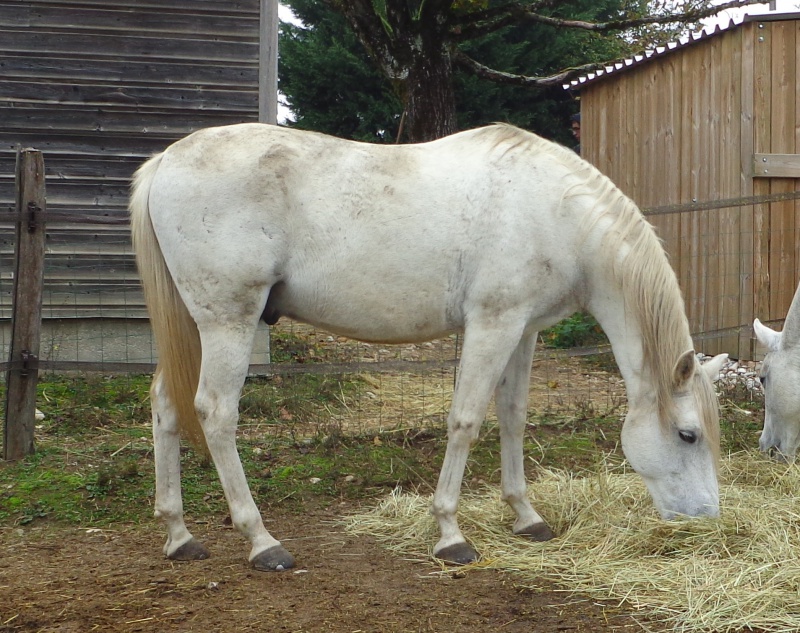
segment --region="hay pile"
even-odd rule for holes
[[[755,629],[771,632],[800,631],[800,505],[794,499],[800,492],[800,466],[773,463],[758,454],[738,453],[723,461],[720,474],[722,518],[666,522],[659,519],[641,478],[619,464],[606,464],[582,478],[563,472],[546,471],[528,490],[534,505],[560,537],[545,544],[530,543],[510,534],[513,516],[496,489],[462,495],[459,519],[464,532],[484,558],[468,568],[492,568],[516,573],[520,585],[536,586],[537,579],[553,580],[566,589],[598,599],[613,600],[651,619],[661,620],[682,632],[728,632]],[[428,558],[438,537],[437,526],[428,511],[431,497],[396,491],[372,511],[345,520],[350,533],[374,535],[394,551]]]

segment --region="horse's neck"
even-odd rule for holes
[[[609,306],[607,310],[596,310],[594,315],[609,340],[618,367],[624,381],[629,403],[633,404],[648,399],[652,399],[654,377],[651,376],[644,363],[644,349],[640,326],[629,317],[622,308],[623,302],[618,302],[619,310],[613,310],[613,306]]]
[[[646,342],[642,332],[642,326],[633,312],[625,309],[625,300],[620,290],[602,293],[602,299],[593,306],[592,312],[610,341],[615,359],[625,384],[629,406],[652,406],[656,403],[658,391],[657,385],[658,377],[653,375],[652,371],[645,361],[645,348]],[[692,344],[687,325],[686,339],[682,348],[682,352],[691,348]],[[662,362],[677,362],[677,356],[673,359],[662,359]],[[657,355],[657,350],[648,350],[650,354]]]

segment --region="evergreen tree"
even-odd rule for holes
[[[297,126],[360,139],[392,141],[396,138],[413,142],[428,140],[479,124],[502,119],[565,141],[570,103],[560,84],[605,62],[629,53],[634,42],[657,43],[661,37],[673,40],[676,29],[730,7],[754,4],[757,0],[740,0],[713,7],[708,0],[529,0],[506,2],[496,0],[286,0],[304,26],[282,26],[280,87],[297,116]],[[684,13],[674,13],[679,4]]]

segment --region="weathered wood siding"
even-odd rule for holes
[[[145,158],[199,127],[258,120],[259,0],[121,0],[41,1],[0,0],[0,317],[9,318],[13,227],[7,214],[13,211],[14,164],[17,147],[32,147],[44,151],[48,212],[125,218],[130,175]],[[44,317],[145,316],[126,225],[48,223]]]
[[[744,23],[594,80],[581,87],[582,153],[643,208],[800,190],[800,85],[796,77],[800,63],[800,16],[768,16]],[[706,334],[745,325],[736,333],[702,340],[700,347],[707,353],[726,351],[739,358],[752,358],[755,352],[747,327],[756,316],[763,320],[782,319],[786,314],[800,275],[800,201],[784,202],[650,217],[666,245],[682,287],[693,332]]]

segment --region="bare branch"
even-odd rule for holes
[[[538,10],[551,4],[547,0],[531,5],[516,2],[469,14],[458,24],[453,26],[451,31],[454,41],[468,41],[498,30],[507,26],[523,22],[534,22],[551,25],[555,27],[572,28],[598,32],[620,31],[644,25],[683,22],[694,22],[700,19],[716,15],[727,9],[740,8],[757,4],[767,4],[762,0],[731,0],[725,4],[668,15],[652,15],[629,19],[600,22],[564,19],[540,14]]]
[[[542,88],[560,85],[573,78],[590,71],[607,66],[608,62],[593,63],[565,69],[553,75],[545,77],[534,77],[497,71],[479,63],[462,52],[458,49],[453,56],[453,63],[462,69],[484,79],[503,84]]]
[[[716,15],[727,9],[741,8],[757,4],[767,4],[762,0],[733,0],[726,3],[702,9],[694,9],[686,12],[669,15],[653,15],[625,20],[618,20],[600,23],[556,18],[542,15],[527,11],[524,16],[524,20],[547,24],[557,27],[574,28],[598,32],[618,31],[650,24],[660,24],[680,22],[693,22],[700,19]]]

